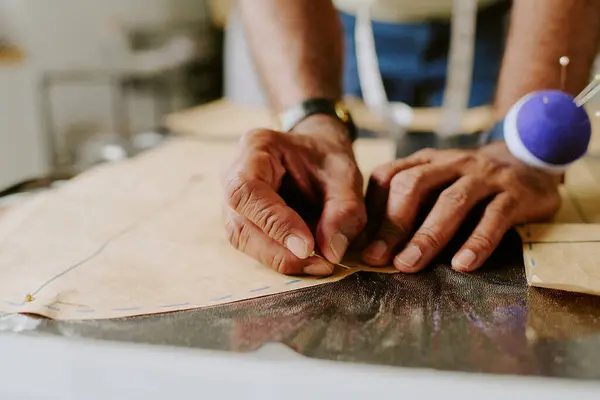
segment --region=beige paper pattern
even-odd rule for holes
[[[120,317],[204,307],[305,288],[338,280],[358,270],[394,272],[394,269],[375,269],[359,267],[350,270],[339,268],[333,276],[323,279],[285,276],[260,265],[231,247],[226,239],[220,218],[221,192],[218,179],[220,162],[229,158],[233,149],[233,144],[206,144],[192,139],[174,139],[163,147],[119,164],[102,166],[81,175],[59,189],[37,197],[11,210],[0,219],[0,311],[34,313],[57,319],[95,319]],[[33,302],[24,302],[27,294],[33,294]]]
[[[517,228],[523,242],[523,251],[528,283],[533,286],[579,292],[600,295],[600,186],[591,169],[597,166],[592,159],[583,159],[571,167],[567,173],[565,186],[561,188],[563,199],[563,207],[555,218],[555,222],[550,224],[530,224]]]

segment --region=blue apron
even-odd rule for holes
[[[450,23],[446,21],[430,21],[430,22],[406,24],[373,22],[373,30],[380,68],[385,88],[390,101],[401,101],[415,107],[438,107],[442,104],[446,73],[450,38]],[[473,107],[488,104],[493,101],[504,45],[506,17],[510,8],[510,2],[503,1],[478,11],[472,85],[468,107]],[[361,97],[361,93],[357,69],[354,34],[355,17],[341,12],[345,41],[344,74],[343,81],[345,94]]]

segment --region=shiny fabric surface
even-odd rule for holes
[[[269,342],[280,342],[306,356],[340,361],[459,371],[563,377],[583,379],[600,379],[600,297],[596,297],[527,287],[524,275],[518,235],[511,231],[493,257],[479,272],[467,275],[452,271],[447,264],[460,239],[429,269],[417,275],[360,273],[334,284],[212,308],[118,320],[71,322],[39,320],[29,329],[21,316],[0,317],[0,329],[4,331],[32,330],[27,334],[44,333],[66,336],[236,351],[252,351]]]

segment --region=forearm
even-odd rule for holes
[[[558,62],[560,57],[567,56],[570,60],[566,74],[565,91],[575,95],[587,84],[598,48],[598,42],[600,34],[600,0],[523,0],[513,2],[510,28],[499,80],[495,109],[498,118],[502,118],[513,104],[522,96],[532,91],[552,88],[561,89],[561,67]]]
[[[278,112],[287,107],[308,98],[317,97],[335,99],[341,97],[342,53],[342,39],[340,22],[331,0],[239,0],[255,63],[272,105]]]

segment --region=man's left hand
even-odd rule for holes
[[[513,226],[522,223],[546,219],[553,216],[559,209],[561,200],[558,190],[560,177],[526,166],[511,155],[504,143],[495,143],[476,150],[423,150],[408,157],[384,165],[375,170],[370,179],[366,202],[369,213],[370,232],[374,234],[369,245],[363,253],[363,260],[369,264],[378,266],[389,264],[392,259],[395,267],[401,272],[412,273],[419,271],[428,265],[449,242],[474,207],[485,200],[490,200],[473,232],[452,260],[452,269],[464,272],[472,271],[481,266],[497,246],[506,232]],[[415,226],[418,213],[426,200],[444,187],[431,210],[420,227]]]

